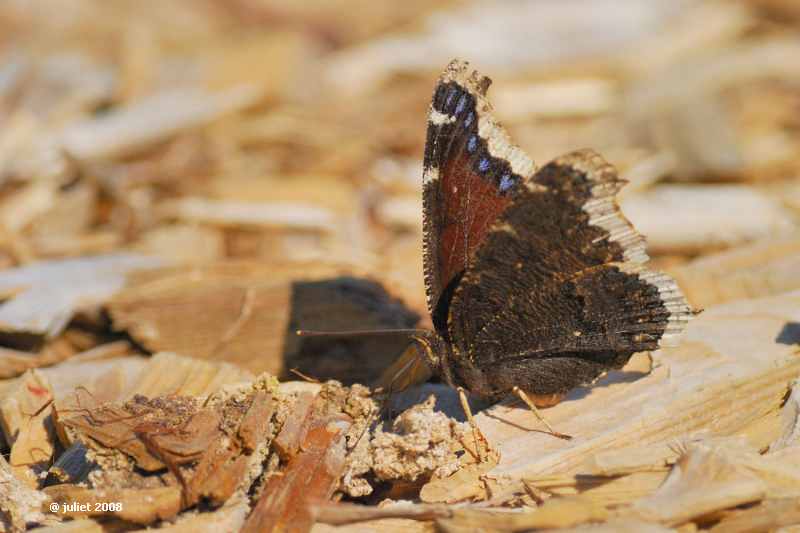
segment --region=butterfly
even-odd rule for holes
[[[648,266],[644,239],[621,213],[614,197],[624,182],[600,154],[590,148],[562,155],[538,170],[532,160],[510,139],[493,114],[485,94],[492,80],[468,69],[468,62],[455,58],[439,77],[428,113],[423,182],[424,275],[428,306],[435,331],[417,330],[412,337],[425,363],[445,382],[491,402],[499,401],[517,387],[541,404],[556,403],[575,387],[589,385],[610,370],[621,368],[635,352],[655,350],[677,336],[697,310],[688,303],[672,278]]]

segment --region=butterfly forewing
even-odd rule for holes
[[[429,309],[436,329],[446,336],[447,311],[452,293],[466,267],[494,221],[508,204],[516,189],[534,170],[534,165],[518,147],[512,145],[491,115],[489,103],[484,96],[491,80],[474,73],[468,74],[466,63],[455,59],[440,77],[430,106],[424,164],[425,170],[423,188],[424,220],[424,264]]]

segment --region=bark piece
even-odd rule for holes
[[[274,442],[274,446],[276,453],[280,456],[282,460],[287,461],[294,457],[305,440],[308,429],[308,425],[306,422],[316,395],[307,391],[300,393],[292,406],[292,411],[283,424],[279,433]]]
[[[311,421],[301,447],[282,470],[280,476],[276,476],[267,486],[261,497],[255,505],[242,530],[244,532],[268,531],[303,532],[309,531],[314,522],[308,507],[309,502],[328,500],[336,487],[345,468],[345,441],[344,434],[353,422],[347,415],[328,415]]]

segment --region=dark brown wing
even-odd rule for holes
[[[644,239],[621,214],[614,197],[623,182],[599,154],[589,149],[562,156],[547,165],[520,188],[502,215],[495,222],[455,290],[450,306],[449,332],[456,355],[465,358],[484,375],[489,389],[501,394],[515,385],[539,395],[565,392],[577,385],[590,383],[604,371],[622,366],[634,352],[656,349],[666,339],[679,333],[694,312],[670,277],[647,268]]]

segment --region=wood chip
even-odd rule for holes
[[[633,448],[628,448],[620,450],[601,450],[587,457],[586,463],[588,471],[593,475],[612,476],[640,471],[646,469],[665,470],[680,457],[680,444],[676,442],[663,444]]]
[[[289,461],[279,478],[268,485],[264,493],[255,505],[241,531],[246,532],[278,530],[289,532],[304,532],[309,531],[313,523],[308,506],[309,502],[328,500],[336,486],[345,466],[345,446],[344,433],[353,421],[341,415],[323,416],[311,422],[300,449]]]
[[[648,252],[653,253],[669,253],[693,255],[710,250],[727,248],[768,238],[785,237],[795,229],[795,219],[780,206],[779,202],[753,188],[732,185],[692,186],[662,185],[643,195],[625,200],[622,207],[624,213],[641,233],[648,236]]]
[[[161,216],[177,219],[184,222],[196,223],[200,222],[211,223],[225,227],[250,227],[285,228],[307,230],[313,230],[325,233],[338,226],[336,213],[316,205],[284,202],[254,202],[215,200],[196,198],[185,198],[160,206]]]
[[[20,479],[4,457],[0,454],[0,509],[11,522],[13,528],[20,531],[24,531],[28,523],[40,523],[45,519],[41,508],[47,498],[42,492],[31,489],[28,484]]]
[[[451,518],[438,519],[436,524],[449,531],[457,531],[463,528],[480,528],[485,531],[520,531],[542,529],[561,529],[575,526],[582,524],[602,521],[607,515],[606,509],[590,501],[579,498],[553,499],[533,511],[514,513],[503,513],[495,511],[463,510],[454,510]]]
[[[716,524],[708,529],[709,533],[756,533],[774,531],[789,526],[796,526],[800,521],[800,499],[796,498],[768,501],[748,509],[735,512],[728,516],[724,517]]]
[[[46,352],[42,354],[5,348],[0,348],[0,378],[8,378],[17,376],[23,373],[27,370],[53,364],[61,360],[54,352]]]
[[[499,0],[490,5],[342,0],[311,2],[157,2],[144,10],[134,3],[83,1],[54,17],[48,1],[0,2],[0,34],[15,45],[0,54],[0,422],[4,426],[0,462],[0,530],[93,531],[146,527],[199,532],[267,528],[333,533],[342,527],[359,533],[529,530],[658,533],[669,531],[772,531],[800,522],[800,253],[800,43],[800,9],[790,0],[680,2],[625,0],[581,2]],[[576,439],[555,440],[527,409],[506,401],[494,407],[469,403],[490,451],[475,464],[471,431],[462,437],[452,419],[464,419],[457,392],[443,384],[414,385],[428,369],[398,377],[417,355],[406,328],[430,327],[422,275],[420,198],[426,110],[437,73],[457,54],[494,79],[488,96],[512,138],[541,167],[561,153],[595,147],[630,183],[618,198],[623,211],[646,236],[654,264],[673,275],[693,306],[707,308],[673,347],[657,351],[542,410],[548,422]],[[435,395],[437,404],[410,413],[415,422],[393,434],[372,417],[383,410],[364,385],[411,386],[389,402],[399,413]],[[48,493],[69,502],[102,504],[96,515],[48,511]],[[296,330],[323,332],[383,330],[375,333],[296,336]],[[117,497],[130,516],[101,508]]]
[[[675,268],[670,271],[688,298],[697,306],[707,307],[742,298],[756,298],[773,295],[800,289],[800,240],[795,236],[761,242],[706,256]]]
[[[8,291],[13,289],[20,292],[0,306],[0,329],[6,333],[29,334],[52,338],[62,331],[75,312],[98,306],[125,284],[126,272],[136,269],[151,268],[160,264],[156,258],[140,256],[129,253],[109,254],[111,255],[49,261],[32,264],[0,273],[0,290]]]
[[[30,370],[18,379],[14,387],[7,391],[0,400],[0,426],[7,442],[11,444],[11,451],[9,457],[9,464],[19,477],[31,488],[40,488],[44,482],[40,476],[48,467],[54,451],[54,430],[51,420],[52,414],[53,390],[46,376],[35,370]]]
[[[680,525],[691,520],[708,516],[717,511],[761,500],[767,493],[767,485],[761,479],[744,469],[731,459],[723,448],[717,448],[702,444],[691,446],[678,462],[662,486],[652,494],[639,500],[630,507],[619,510],[619,516],[624,519],[639,519],[645,522],[655,521],[670,526]]]
[[[306,438],[306,434],[308,430],[307,418],[311,410],[312,404],[316,395],[310,392],[301,392],[292,406],[292,410],[289,416],[284,422],[279,433],[276,438],[274,444],[276,452],[286,462],[296,455]]]
[[[219,436],[220,415],[206,411],[201,411],[182,421],[176,410],[194,409],[194,401],[189,405],[179,405],[169,402],[148,406],[143,397],[138,397],[128,408],[114,405],[107,405],[89,409],[88,413],[63,420],[64,424],[108,448],[130,455],[140,469],[154,471],[165,468],[170,461],[178,465],[196,461],[202,456],[209,443]],[[142,403],[143,411],[138,413],[139,408],[135,403]],[[161,411],[165,407],[174,412]]]
[[[188,513],[181,515],[168,524],[161,524],[158,530],[162,533],[205,533],[211,531],[239,531],[244,523],[246,516],[250,509],[247,498],[241,494],[231,498],[223,505],[213,511],[202,513]]]
[[[119,399],[126,399],[136,394],[152,397],[167,393],[187,396],[206,397],[219,391],[222,386],[228,384],[238,384],[255,381],[253,374],[239,367],[223,362],[218,363],[214,362],[195,360],[167,352],[161,352],[153,356],[147,365],[126,390],[120,394]]]
[[[262,391],[256,391],[253,401],[240,425],[237,433],[242,442],[242,447],[246,452],[251,453],[255,451],[266,434],[273,413],[273,409],[272,396]]]
[[[93,119],[81,121],[64,131],[57,142],[65,150],[77,159],[100,159],[125,156],[136,152],[184,129],[193,127],[223,115],[234,112],[255,103],[260,95],[258,89],[251,85],[243,85],[213,94],[198,90],[174,90],[148,96],[134,103]]]
[[[291,307],[291,288],[289,284],[272,282],[258,283],[253,280],[227,280],[190,272],[185,276],[159,280],[124,291],[107,304],[116,328],[129,331],[134,338],[152,351],[168,351],[207,360],[227,361],[256,372],[280,373],[283,369],[282,356]]]
[[[70,517],[103,516],[113,516],[140,524],[148,525],[156,521],[172,517],[180,510],[181,492],[177,487],[163,487],[148,489],[118,489],[106,488],[99,490],[67,485],[60,485],[44,489],[50,502],[59,504],[59,514]]]

